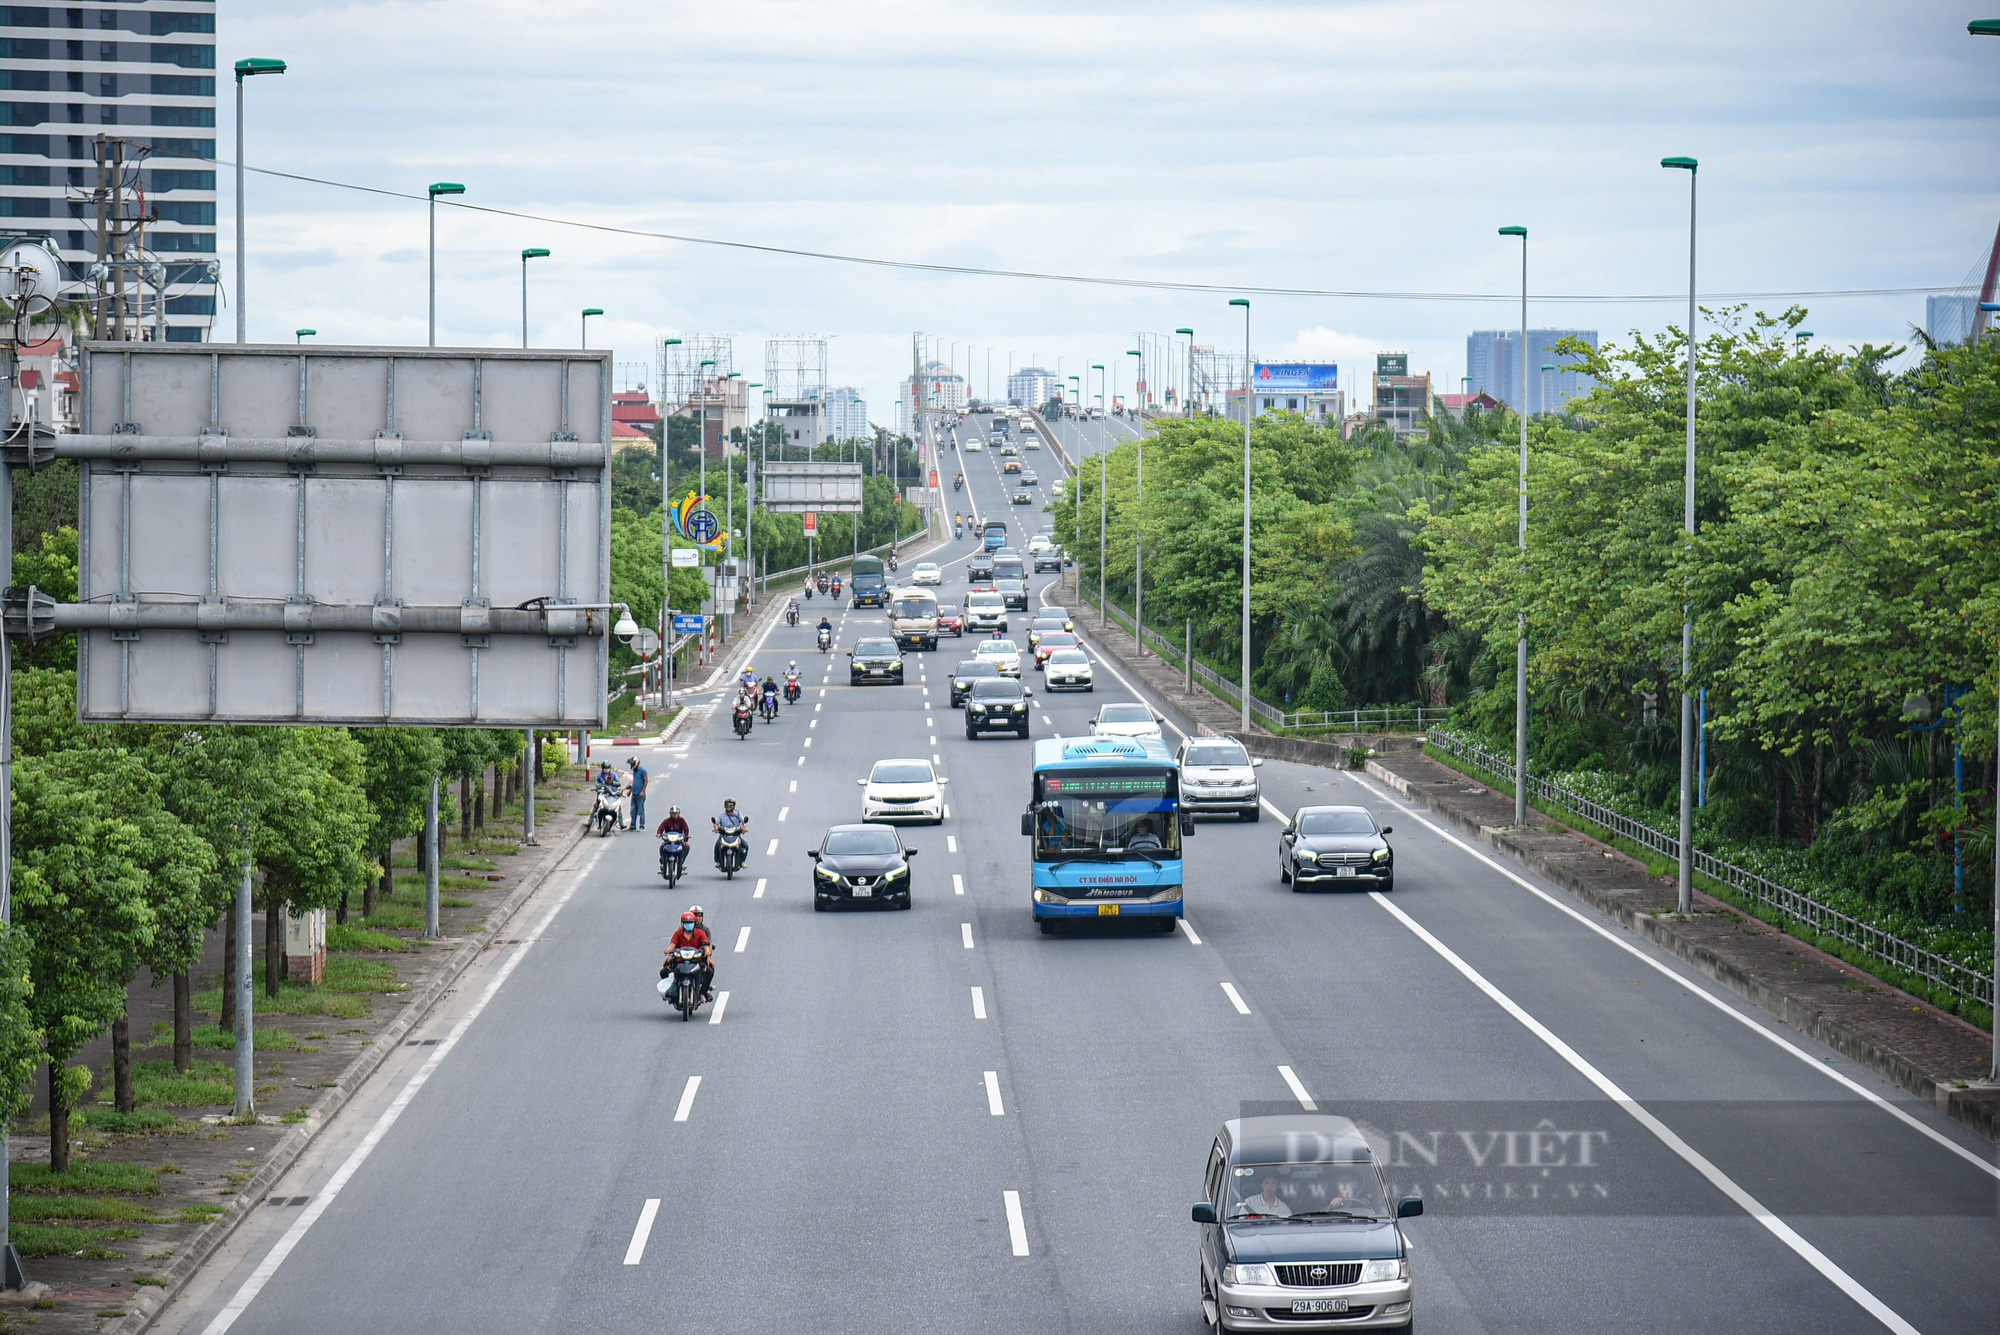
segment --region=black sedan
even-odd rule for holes
[[[918,850],[904,847],[894,827],[873,823],[830,826],[820,847],[807,853],[816,864],[813,873],[813,901],[816,912],[840,905],[880,904],[901,909],[911,908],[911,876],[908,861]]]
[[[1311,883],[1348,884],[1385,891],[1393,890],[1393,852],[1386,839],[1393,827],[1378,826],[1372,814],[1361,806],[1301,806],[1279,833],[1280,880],[1298,890]]]
[[[1002,676],[995,664],[990,661],[976,659],[961,661],[957,666],[951,679],[949,690],[949,702],[951,707],[956,708],[961,706],[977,681],[984,679],[996,679]]]
[[[904,666],[901,653],[894,638],[861,638],[850,653],[850,686],[872,682],[901,685],[904,681]]]
[[[965,731],[968,739],[976,738],[986,731],[1008,730],[1025,739],[1030,736],[1030,692],[1013,677],[1001,677],[996,679],[975,681],[965,703]]]

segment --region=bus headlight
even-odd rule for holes
[[[1034,902],[1055,905],[1065,905],[1070,901],[1063,896],[1037,886],[1033,891]]]

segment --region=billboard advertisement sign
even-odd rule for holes
[[[1258,363],[1255,368],[1256,393],[1280,392],[1299,393],[1318,391],[1330,392],[1338,389],[1338,364],[1325,363],[1285,362],[1281,363]]]
[[[819,462],[770,462],[760,468],[760,503],[773,512],[803,513],[809,511],[839,513],[860,513],[863,501],[863,465],[859,463]]]
[[[807,511],[802,514],[803,535],[810,538],[817,536],[817,516],[815,512]]]

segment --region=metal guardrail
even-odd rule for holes
[[[1995,1001],[1993,977],[1966,966],[1747,869],[1696,849],[1694,853],[1694,872],[1816,933],[1832,938],[1961,999],[1992,1009]],[[1662,855],[1679,857],[1679,839],[1530,773],[1527,786],[1530,795]],[[1515,782],[1513,761],[1444,731],[1431,730],[1427,741],[1444,753],[1466,761],[1509,784]]]

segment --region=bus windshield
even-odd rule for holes
[[[1078,861],[1178,860],[1180,852],[1175,774],[1169,769],[1048,773],[1036,775],[1035,837],[1034,858],[1039,861]]]
[[[984,523],[982,533],[989,538],[996,537],[1002,540],[1003,546],[1007,531],[1007,526],[1004,520],[989,520]]]

